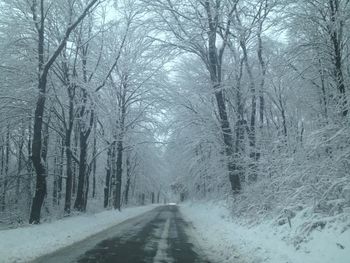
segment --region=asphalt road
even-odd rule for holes
[[[188,223],[184,221],[177,206],[173,205],[162,206],[135,218],[126,221],[109,229],[99,233],[85,240],[79,242],[53,253],[40,258],[32,263],[63,263],[67,262],[88,263],[192,263],[210,263],[205,258],[203,253],[195,244],[189,233],[191,232],[191,227]]]

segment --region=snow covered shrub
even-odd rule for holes
[[[302,210],[307,211],[306,217],[335,217],[345,212],[349,212],[350,178],[349,173],[350,169],[349,156],[350,152],[349,145],[350,133],[349,128],[330,126],[309,135],[304,146],[293,152],[276,149],[269,149],[270,155],[264,155],[260,165],[264,164],[260,171],[257,182],[245,186],[241,194],[233,197],[232,211],[235,216],[249,218],[251,223],[257,223],[267,218],[274,219],[278,225],[283,225],[293,220],[296,214]],[[302,229],[306,234],[315,229],[326,225],[326,221],[316,221],[308,222]]]

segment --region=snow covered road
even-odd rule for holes
[[[181,215],[177,206],[171,205],[158,207],[140,216],[128,220],[118,225],[97,234],[91,237],[38,259],[32,263],[61,263],[68,262],[91,263],[107,263],[111,262],[128,263],[138,263],[142,262],[159,263],[163,262],[170,263],[203,263],[208,262],[201,251],[190,238],[188,234],[191,227],[183,220]]]

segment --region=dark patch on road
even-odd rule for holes
[[[171,224],[170,235],[170,249],[169,253],[171,254],[174,259],[174,263],[204,263],[204,262],[208,263],[210,262],[202,259],[195,251],[194,245],[190,242],[185,230],[189,227],[188,223],[183,220],[179,212],[177,207],[174,207],[174,216],[172,220],[175,221]],[[172,237],[171,232],[176,232],[176,237]]]
[[[186,231],[190,226],[182,218],[177,206],[170,205],[159,207],[137,218],[129,220],[121,224],[119,228],[116,226],[91,238],[68,247],[52,254],[52,258],[49,254],[36,262],[55,263],[75,262],[80,263],[209,263],[200,252],[190,241]]]
[[[156,252],[155,249],[145,251],[143,248],[148,238],[152,233],[157,225],[159,214],[159,212],[155,219],[154,219],[143,227],[135,236],[134,233],[129,233],[126,235],[105,240],[100,243],[93,249],[88,251],[77,260],[78,263],[103,263],[130,262],[151,262],[154,257]]]

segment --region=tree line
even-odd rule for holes
[[[162,180],[157,180],[162,170],[154,129],[161,124],[152,116],[162,102],[157,92],[157,80],[164,75],[163,66],[166,62],[152,40],[147,37],[148,31],[141,27],[144,12],[132,1],[119,2],[98,0],[73,0],[50,1],[46,0],[14,1],[3,0],[1,4],[1,87],[0,92],[1,108],[0,129],[1,211],[4,222],[21,222],[28,219],[30,223],[38,224],[41,218],[54,215],[67,216],[74,211],[85,212],[91,199],[92,209],[112,207],[119,210],[123,205],[162,201],[165,196]],[[157,160],[158,165],[149,164]]]
[[[154,15],[157,29],[167,37],[155,37],[160,43],[179,49],[182,55],[177,61],[172,85],[176,91],[168,98],[177,107],[172,107],[174,127],[171,131],[166,155],[174,178],[172,189],[183,198],[229,198],[233,204],[233,211],[238,215],[248,214],[253,217],[273,211],[281,212],[287,207],[294,209],[310,206],[316,211],[333,214],[341,212],[348,204],[347,190],[350,184],[348,172],[349,166],[349,64],[350,1],[336,0],[314,1],[237,0],[233,1],[217,0],[189,1],[146,1],[149,11]]]

